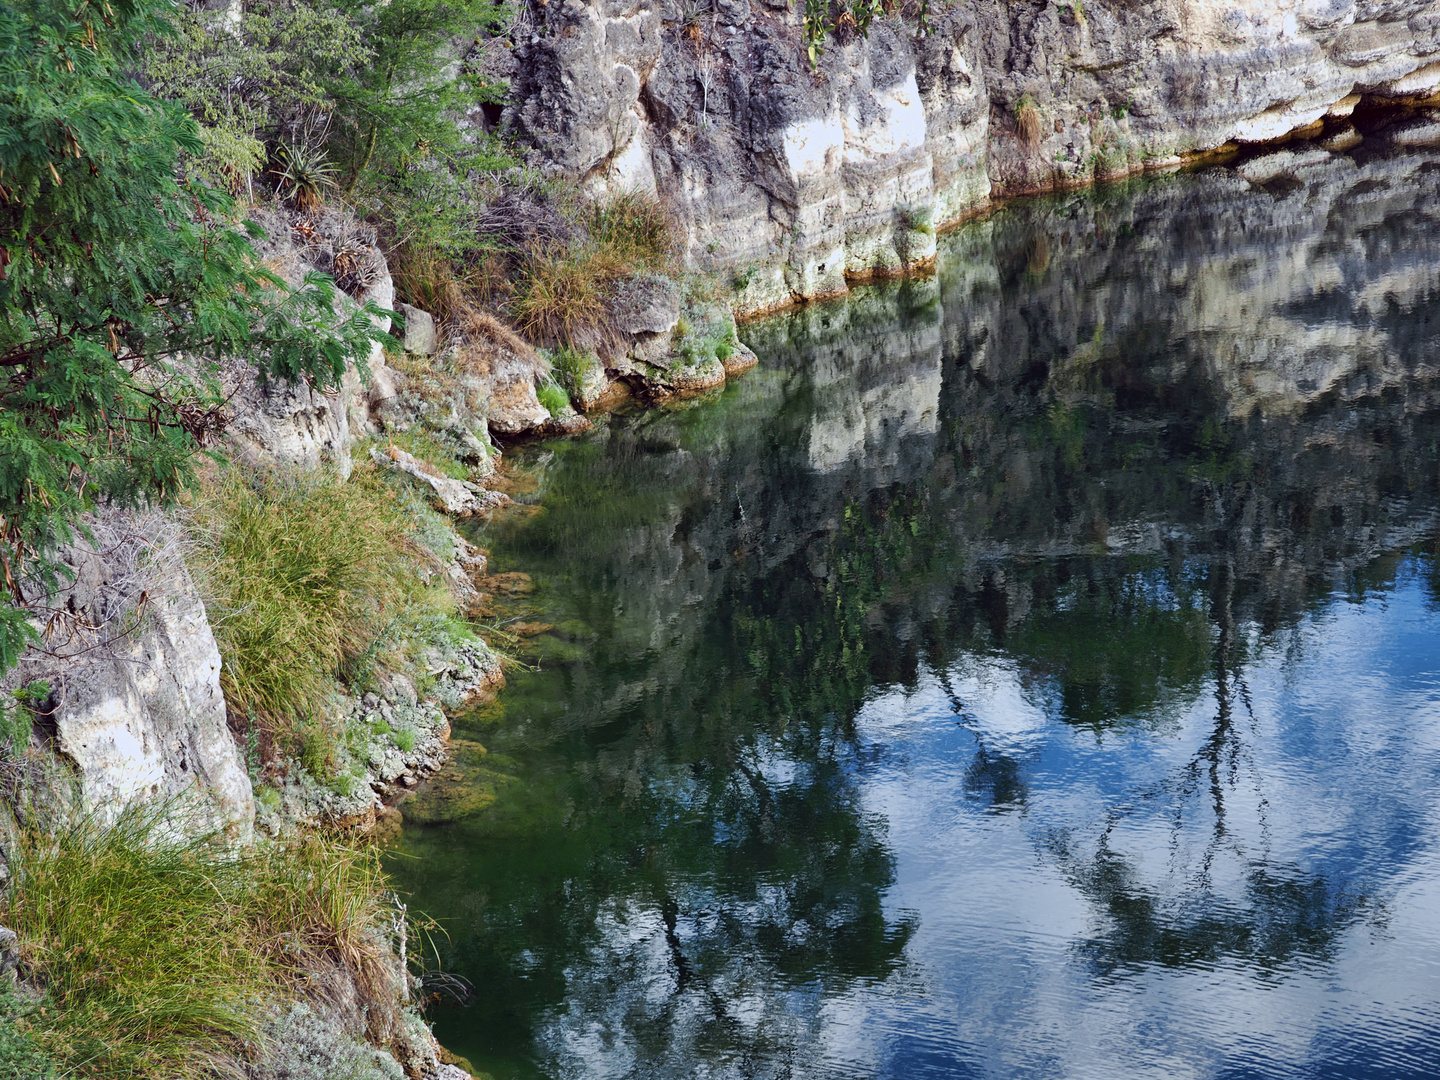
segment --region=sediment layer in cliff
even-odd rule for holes
[[[1000,196],[1069,187],[1148,168],[1174,167],[1211,152],[1300,136],[1347,138],[1344,122],[1356,108],[1424,106],[1440,95],[1440,6],[1430,0],[1361,3],[1354,0],[1081,0],[970,0],[931,9],[922,26],[901,7],[874,22],[865,37],[832,25],[813,70],[802,43],[803,11],[780,0],[717,0],[705,7],[674,0],[567,0],[532,7],[512,32],[511,93],[504,120],[529,147],[531,163],[583,182],[596,192],[636,189],[659,192],[678,209],[692,265],[731,276],[742,314],[843,292],[847,283],[926,267],[935,255],[935,233]]]

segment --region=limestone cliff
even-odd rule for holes
[[[1424,104],[1440,91],[1440,4],[1427,0],[969,0],[932,8],[925,27],[898,15],[877,19],[866,38],[832,31],[813,72],[801,46],[801,9],[782,0],[566,0],[532,4],[512,32],[511,95],[503,121],[529,146],[530,162],[601,190],[638,187],[663,193],[684,220],[690,262],[733,275],[743,311],[844,291],[847,281],[923,265],[935,255],[934,233],[999,195],[1069,186],[1145,168],[1175,166],[1193,154],[1292,135],[1335,135],[1356,106]]]
[[[5,682],[10,686],[40,680],[50,685],[49,697],[35,709],[39,742],[66,765],[56,772],[48,794],[75,795],[86,810],[112,820],[125,806],[138,801],[178,798],[180,812],[197,831],[228,830],[241,840],[249,838],[255,813],[251,782],[229,728],[219,680],[221,658],[200,597],[183,562],[183,545],[179,525],[157,512],[141,514],[113,510],[94,514],[84,527],[89,532],[59,552],[66,578],[54,592],[29,581],[25,590],[47,635],[43,646],[29,651]]]

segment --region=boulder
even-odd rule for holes
[[[13,981],[19,962],[19,939],[15,931],[5,927],[0,927],[0,984],[5,984]]]
[[[510,501],[507,495],[485,489],[474,483],[459,480],[439,474],[433,467],[395,446],[390,446],[383,450],[371,450],[372,459],[383,466],[394,468],[412,477],[431,491],[437,508],[446,513],[459,517],[465,517],[506,504]]]
[[[434,319],[429,313],[406,303],[398,303],[397,308],[403,319],[403,347],[406,352],[422,355],[433,355],[437,348],[437,337]]]

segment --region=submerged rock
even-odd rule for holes
[[[415,792],[398,805],[406,823],[421,825],[436,825],[460,820],[479,814],[496,801],[497,790],[514,781],[511,777],[485,766],[486,748],[478,742],[456,739],[451,744],[451,759],[448,765],[418,787]]]

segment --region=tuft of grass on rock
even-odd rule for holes
[[[1025,92],[1017,103],[1015,113],[1016,130],[1022,142],[1032,149],[1038,146],[1043,138],[1044,121],[1039,106],[1031,94]]]
[[[221,684],[232,716],[252,718],[271,748],[302,754],[312,774],[322,776],[333,755],[334,732],[327,741],[319,706],[346,668],[369,655],[406,606],[425,595],[420,576],[426,553],[414,540],[395,493],[367,461],[344,484],[327,475],[226,469],[199,495],[190,517],[197,553],[192,561],[222,656]]]
[[[559,417],[570,405],[569,398],[565,390],[553,382],[548,382],[536,388],[537,400],[553,417]]]
[[[518,330],[532,341],[564,345],[574,348],[595,348],[609,343],[615,334],[609,323],[606,297],[613,282],[623,276],[624,265],[611,260],[602,250],[586,246],[555,251],[532,250],[521,264],[516,276],[510,307]]]
[[[110,825],[93,815],[79,815],[54,831],[22,830],[7,852],[15,881],[0,909],[0,918],[19,935],[22,977],[44,995],[30,1007],[20,1007],[13,994],[0,994],[0,1068],[29,1068],[5,1076],[80,1076],[92,1080],[156,1080],[243,1075],[239,1062],[252,1054],[273,1006],[296,999],[315,972],[339,973],[352,984],[365,1007],[371,1040],[383,1045],[399,1031],[401,981],[387,934],[396,913],[389,904],[377,849],[319,833],[237,854],[215,843],[183,835],[165,815],[179,804],[127,809]]]

